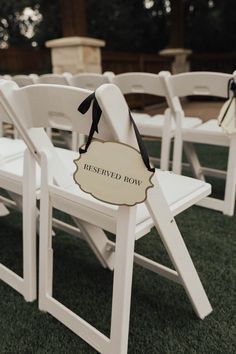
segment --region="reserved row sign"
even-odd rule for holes
[[[77,168],[74,174],[74,179],[83,191],[90,194],[98,200],[117,205],[127,205],[131,206],[142,202],[146,200],[147,193],[147,189],[153,186],[151,179],[154,173],[147,170],[144,164],[140,153],[135,149],[125,144],[113,142],[107,142],[95,141],[90,144],[88,151],[80,156],[78,159],[74,160]]]

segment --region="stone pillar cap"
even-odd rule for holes
[[[47,48],[65,47],[78,46],[83,46],[100,47],[104,47],[105,45],[105,41],[88,37],[80,37],[77,36],[73,37],[66,37],[47,41],[45,44]]]

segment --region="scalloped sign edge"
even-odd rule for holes
[[[72,161],[76,164],[76,169],[73,175],[74,182],[79,186],[81,190],[98,200],[109,204],[121,206],[133,206],[144,202],[147,197],[147,191],[154,186],[151,180],[155,172],[149,172],[143,162],[140,152],[136,149],[126,144],[117,142],[107,141],[93,141],[90,145],[88,151]],[[133,159],[124,160],[124,151],[128,156],[133,155]],[[132,174],[134,170],[138,177],[134,178]],[[118,160],[122,167],[117,166]],[[117,156],[113,155],[117,152]]]

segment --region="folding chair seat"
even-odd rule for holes
[[[209,185],[192,178],[175,175],[168,171],[157,170],[156,174],[160,188],[164,193],[165,198],[173,216],[178,214],[196,202],[205,197],[209,194]],[[52,200],[55,198],[63,211],[67,211],[69,203],[73,204],[76,203],[88,209],[92,213],[97,215],[96,224],[100,227],[105,229],[110,232],[115,233],[116,227],[116,221],[118,209],[118,206],[105,203],[94,198],[80,189],[75,185],[74,180],[71,175],[71,185],[65,188],[54,186],[50,186],[50,192]],[[137,205],[136,224],[138,232],[136,236],[136,240],[147,233],[147,226],[150,230],[154,225],[154,221],[150,218],[150,214],[144,203]],[[145,233],[141,234],[141,223]],[[88,214],[86,221],[90,221],[90,219]],[[191,199],[188,198],[191,194]],[[59,202],[59,197],[62,200]]]
[[[219,178],[225,177],[226,181],[224,199],[212,198],[206,198],[199,203],[199,205],[216,210],[220,211],[227,215],[233,215],[234,211],[236,188],[236,162],[235,158],[236,148],[236,134],[227,134],[219,125],[216,119],[212,119],[196,127],[185,127],[180,125],[176,132],[175,139],[173,163],[173,171],[176,173],[181,173],[182,153],[183,146],[186,155],[193,169],[195,177],[204,180],[205,176],[209,175]],[[229,92],[228,93],[229,80],[234,77],[228,74],[209,72],[193,72],[170,76],[164,78],[167,91],[169,98],[172,102],[173,114],[175,114],[177,120],[181,120],[184,115],[184,113],[180,105],[176,103],[176,97],[195,96],[210,96],[227,99]],[[227,171],[223,171],[201,166],[193,144],[196,143],[228,147],[229,151],[227,167]]]
[[[40,260],[39,305],[40,309],[48,312],[58,319],[101,353],[123,354],[127,351],[133,260],[141,265],[183,285],[198,316],[202,319],[212,311],[211,307],[173,217],[210,193],[210,185],[204,182],[166,172],[157,171],[152,180],[154,187],[148,190],[146,202],[134,207],[123,206],[117,207],[99,201],[81,191],[74,183],[70,171],[59,157],[42,128],[50,125],[51,116],[50,112],[54,112],[53,119],[64,117],[70,117],[73,130],[87,135],[91,124],[91,109],[83,116],[77,110],[78,106],[91,92],[77,88],[49,85],[38,85],[30,86],[20,89],[7,85],[1,87],[2,98],[6,109],[14,108],[13,118],[17,120],[21,116],[21,132],[30,151],[26,157],[31,164],[36,159],[41,161],[42,178],[41,183],[40,236]],[[91,240],[105,238],[103,229],[116,233],[116,244],[107,239],[99,250],[101,254],[108,254],[114,265],[113,301],[112,308],[111,334],[109,338],[104,335],[55,299],[52,293],[53,266],[52,239],[52,207],[68,213],[79,220],[82,231],[87,230],[91,235]],[[96,92],[96,98],[102,110],[102,116],[97,137],[105,140],[122,142],[137,148],[137,143],[131,125],[128,108],[122,95],[118,88],[113,85],[102,85]],[[156,227],[176,270],[170,269],[134,252],[134,240],[147,234],[153,225]],[[68,158],[67,163],[73,165],[73,160]]]
[[[176,122],[171,114],[170,109],[166,109],[165,113],[152,116],[148,114],[138,113],[132,113],[134,119],[141,134],[145,136],[152,137],[162,138],[161,150],[160,165],[161,169],[165,170],[169,170],[169,160],[171,139],[174,137],[176,126]],[[111,82],[119,87],[123,94],[125,95],[133,93],[140,94],[140,93],[164,97],[167,99],[167,104],[170,108],[172,106],[172,102],[168,100],[165,85],[162,78],[171,74],[167,72],[160,72],[159,75],[147,73],[127,73],[114,76]],[[200,125],[202,121],[198,118],[191,118],[183,119],[182,125],[193,127]]]
[[[4,161],[14,159],[17,157],[22,156],[26,147],[24,142],[20,139],[12,139],[4,137],[1,137],[0,140],[0,164]]]

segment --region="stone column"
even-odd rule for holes
[[[190,71],[190,65],[188,59],[189,55],[193,52],[191,50],[182,48],[168,48],[170,49],[165,49],[159,52],[160,55],[166,56],[170,56],[174,57],[174,59],[171,70],[172,74],[178,74],[176,73],[186,72]]]
[[[79,37],[68,37],[52,40],[46,41],[46,47],[51,48],[51,57],[52,61],[53,73],[60,74],[64,72],[69,72],[75,74],[86,72],[100,73],[102,72],[101,61],[101,47],[105,47],[105,41],[87,37]]]

